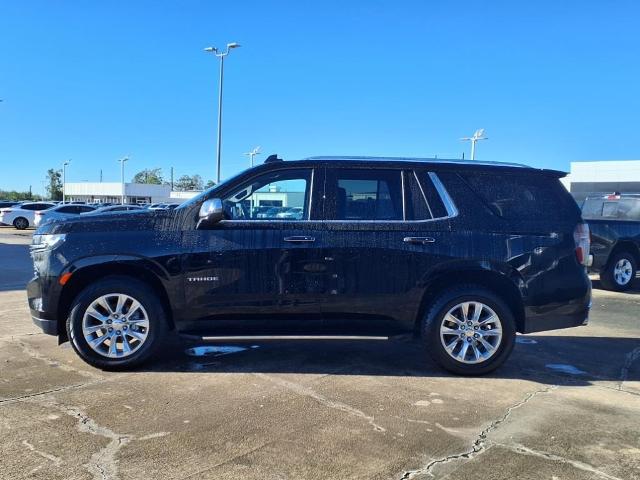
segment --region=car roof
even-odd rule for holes
[[[383,167],[396,168],[400,167],[411,168],[430,166],[440,170],[477,170],[494,172],[498,171],[517,173],[532,172],[543,173],[557,177],[564,177],[566,172],[556,170],[535,168],[524,164],[515,163],[474,160],[406,157],[366,156],[313,156],[298,160],[285,160],[271,161],[261,165],[270,167],[291,165],[306,166],[322,164],[334,167],[361,167],[365,165],[378,168]]]

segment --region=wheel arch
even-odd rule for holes
[[[633,255],[637,265],[640,265],[640,249],[637,243],[632,240],[628,239],[624,239],[622,240],[618,240],[612,249],[608,257],[607,262],[607,266],[609,265],[614,256],[622,252],[628,252]]]
[[[487,289],[504,300],[510,308],[514,316],[517,332],[523,332],[525,325],[525,313],[521,290],[526,287],[518,283],[522,280],[518,277],[514,278],[501,271],[491,268],[484,268],[477,266],[464,266],[450,269],[440,272],[431,279],[425,289],[415,321],[414,332],[419,334],[421,321],[431,303],[445,290],[464,284],[474,284]]]
[[[25,220],[27,223],[27,228],[32,225],[32,221],[31,223],[28,218],[22,215],[18,215],[13,219],[12,224],[16,229],[16,222],[21,219]]]
[[[68,281],[63,287],[58,304],[58,333],[61,341],[67,340],[65,324],[73,301],[83,289],[93,282],[111,276],[127,276],[148,284],[157,293],[166,315],[169,329],[174,329],[175,327],[171,306],[167,290],[157,274],[149,269],[139,265],[134,265],[115,261],[108,263],[102,263],[85,266],[74,270]]]

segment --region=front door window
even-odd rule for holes
[[[297,169],[272,172],[259,177],[244,185],[223,199],[223,204],[226,220],[281,220],[296,221],[309,219],[311,175],[311,170],[305,169]]]

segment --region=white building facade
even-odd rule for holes
[[[571,162],[571,170],[569,175],[562,180],[564,184],[574,197],[579,202],[591,194],[600,194],[617,192],[622,193],[633,193],[640,194],[640,160],[627,160],[623,161],[603,161]]]
[[[78,182],[78,183],[65,183],[65,193],[67,201],[83,201],[89,203],[102,203],[106,202],[115,203],[120,203],[124,194],[124,203],[134,204],[149,203],[181,203],[198,194],[200,192],[172,192],[170,185],[160,185],[129,183],[125,183],[123,192],[123,184],[119,182]]]

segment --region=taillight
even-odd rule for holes
[[[576,247],[576,256],[579,263],[583,265],[587,265],[590,249],[591,240],[590,239],[590,232],[589,227],[587,223],[579,223],[576,227],[574,231],[574,239]]]

